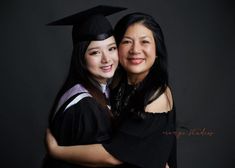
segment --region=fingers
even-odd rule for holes
[[[165,168],[169,168],[169,166],[167,162]]]
[[[46,133],[51,133],[50,129],[48,128],[46,128]]]

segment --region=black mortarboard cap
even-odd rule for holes
[[[122,7],[104,6],[96,6],[96,7],[80,12],[79,12],[75,14],[55,21],[48,24],[53,26],[53,25],[57,26],[62,25],[62,26],[67,25],[72,25],[73,27],[72,34],[73,42],[74,44],[78,42],[79,41],[86,41],[103,40],[111,36],[113,32],[112,26],[105,16],[111,15],[118,12],[127,9]]]

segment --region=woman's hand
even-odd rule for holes
[[[165,168],[169,168],[168,162],[165,167]]]

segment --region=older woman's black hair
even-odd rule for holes
[[[144,107],[151,102],[159,97],[165,90],[168,85],[167,59],[167,53],[165,45],[162,31],[158,23],[154,19],[153,17],[147,14],[141,13],[133,13],[125,16],[116,24],[115,29],[115,37],[118,46],[120,44],[126,31],[128,27],[134,24],[142,24],[152,32],[155,41],[156,47],[156,53],[157,57],[147,76],[138,86],[135,95],[132,99],[132,101],[123,104],[130,104],[129,108],[136,109],[131,111],[139,112],[144,111]],[[121,88],[122,88],[123,78],[126,74],[125,70],[120,66],[116,74],[117,78],[116,76],[118,82],[113,85],[114,87],[118,85]],[[117,114],[123,111],[123,106],[120,102],[122,98],[122,93],[118,93],[114,101],[116,101],[116,108],[113,109],[118,112]],[[122,90],[124,89],[119,89],[119,92],[123,92]]]

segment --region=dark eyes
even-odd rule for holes
[[[101,53],[98,51],[94,51],[89,54],[91,55],[97,55]]]
[[[111,47],[110,46],[109,51],[114,51],[118,48],[115,46]]]
[[[132,42],[129,40],[124,40],[120,42],[122,43],[120,44],[128,44]]]
[[[102,51],[98,50],[93,50],[95,51],[92,51],[88,54],[91,55],[100,55]],[[112,52],[113,51],[117,50],[117,47],[115,46],[111,46],[113,47],[108,48],[108,51]]]
[[[145,40],[142,41],[143,44],[146,44],[151,43],[149,41]]]
[[[129,40],[124,40],[120,43],[123,44],[131,44],[133,42]],[[148,40],[144,40],[140,41],[140,44],[149,44],[151,42]]]

